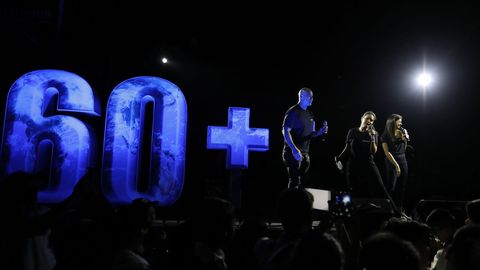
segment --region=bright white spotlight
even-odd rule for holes
[[[168,61],[169,60],[165,57],[163,57],[161,61],[162,61],[162,63],[166,64]]]
[[[418,75],[417,79],[417,83],[424,89],[431,85],[433,79],[431,75],[425,72],[421,73],[423,74]]]

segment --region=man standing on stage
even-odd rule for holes
[[[308,108],[313,103],[313,92],[311,89],[304,87],[298,93],[299,100],[298,103],[287,110],[283,123],[283,127],[282,131],[284,139],[284,144],[282,157],[288,173],[289,179],[288,188],[297,188],[302,184],[302,180],[308,170],[310,165],[309,148],[311,139],[327,133],[328,129],[327,122],[325,121],[322,128],[315,132],[315,123],[312,112]]]

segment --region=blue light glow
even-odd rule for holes
[[[102,186],[105,194],[111,203],[118,204],[128,203],[137,198],[142,197],[157,201],[162,205],[171,205],[177,200],[181,193],[184,181],[186,132],[187,122],[187,106],[185,98],[181,90],[174,84],[161,78],[144,76],[129,79],[119,84],[112,92],[108,101],[105,128],[105,137],[104,141]],[[141,171],[140,160],[146,153],[141,153],[142,146],[142,132],[146,125],[151,125],[152,134],[147,134],[151,139],[149,171],[148,184],[146,191],[138,191],[139,176],[146,173]],[[152,123],[145,123],[145,112],[147,104],[153,104],[153,110]]]
[[[226,168],[240,168],[244,169],[248,168],[248,151],[267,151],[269,144],[269,129],[253,128],[249,128],[250,110],[249,108],[230,107],[228,111],[228,127],[208,126],[207,133],[207,149],[226,149],[227,151]]]
[[[1,155],[2,162],[1,166],[2,174],[9,174],[21,170],[31,173],[35,173],[46,170],[50,176],[47,186],[40,190],[37,201],[44,203],[50,203],[61,202],[71,194],[77,182],[86,172],[87,168],[93,164],[96,153],[96,140],[95,135],[91,129],[81,121],[71,116],[61,115],[55,115],[56,113],[81,114],[96,116],[100,115],[99,103],[90,86],[84,79],[75,74],[60,70],[38,70],[26,74],[17,79],[10,89],[7,98]]]

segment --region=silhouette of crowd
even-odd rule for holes
[[[286,189],[279,194],[277,204],[277,217],[282,227],[275,229],[262,215],[238,216],[234,206],[228,199],[215,196],[205,196],[192,207],[187,218],[170,225],[160,222],[157,203],[143,198],[137,198],[127,205],[113,206],[105,199],[100,191],[98,177],[92,172],[87,173],[79,182],[70,197],[60,204],[44,205],[37,202],[39,176],[17,171],[6,177],[0,184],[0,269],[195,269],[247,269],[251,270],[300,269],[354,270],[399,269],[463,270],[480,269],[480,200],[468,201],[464,208],[465,220],[459,220],[450,209],[442,208],[431,209],[424,220],[384,213],[378,217],[368,208],[354,207],[351,215],[342,217],[328,213],[321,215],[313,208],[314,195],[302,188]]]

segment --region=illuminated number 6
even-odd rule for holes
[[[107,108],[103,154],[103,164],[102,187],[109,201],[115,204],[128,203],[137,198],[141,197],[157,201],[162,205],[169,205],[174,203],[181,194],[184,180],[187,107],[184,95],[176,85],[164,79],[153,77],[135,77],[120,83],[112,92],[108,101]]]
[[[63,115],[52,115],[57,111],[62,114],[83,114],[95,116],[99,116],[100,109],[96,98],[89,84],[76,74],[59,70],[38,70],[26,74],[17,79],[9,91],[7,99],[3,137],[1,169],[5,175],[21,170],[32,173],[44,172],[49,174],[48,183],[45,183],[38,195],[39,202],[50,203],[60,202],[69,196],[78,181],[86,172],[87,168],[95,162],[93,159],[96,154],[96,141],[93,131],[81,121],[71,116]]]

